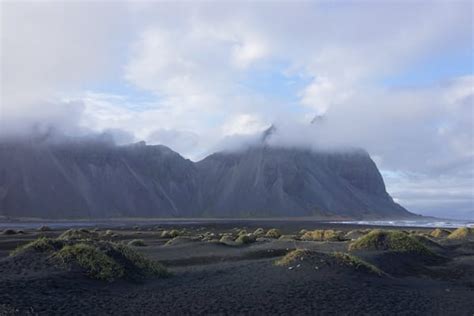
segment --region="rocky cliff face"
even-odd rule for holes
[[[37,144],[30,142],[0,143],[0,215],[16,217],[72,218],[97,217],[192,217],[211,216],[215,217],[270,216],[305,216],[359,218],[394,218],[409,217],[413,215],[393,201],[387,193],[381,176],[368,154],[361,150],[335,153],[316,153],[308,150],[275,148],[264,145],[252,147],[244,151],[232,153],[216,153],[197,163],[185,159],[165,146],[148,146],[143,143],[121,146],[98,142],[83,142],[55,144]]]
[[[201,186],[206,189],[202,191],[201,203],[205,214],[216,215],[224,213],[230,216],[308,216],[362,218],[380,218],[401,217],[411,215],[405,209],[395,203],[387,193],[381,176],[368,154],[360,150],[341,153],[316,153],[304,150],[294,150],[263,146],[249,149],[239,153],[218,153],[210,156],[196,164],[200,174]]]

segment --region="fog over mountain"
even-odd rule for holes
[[[56,137],[30,138],[3,140],[0,144],[0,215],[11,217],[70,218],[149,217],[275,217],[310,216],[320,218],[346,218],[359,219],[404,218],[414,216],[394,202],[386,192],[383,180],[376,166],[367,153],[359,149],[349,149],[334,151],[281,147],[270,145],[273,126],[252,144],[232,151],[217,152],[196,163],[184,158],[166,146],[158,145],[147,145],[143,142],[117,147],[109,137],[62,139]]]
[[[102,141],[125,145],[143,140],[150,145],[165,145],[191,160],[195,170],[199,161],[215,153],[242,154],[248,148],[257,146],[260,134],[274,123],[280,131],[266,142],[270,148],[284,148],[298,152],[307,151],[333,153],[340,148],[356,147],[365,149],[377,165],[394,200],[413,212],[429,216],[474,220],[474,110],[473,1],[467,1],[355,1],[305,1],[209,2],[127,1],[0,1],[0,140],[35,138],[34,144],[46,136],[55,149],[36,149],[53,156],[65,139],[95,139],[99,134]],[[114,154],[125,150],[109,146]],[[55,158],[68,166],[70,162]],[[7,161],[2,170],[14,162]]]

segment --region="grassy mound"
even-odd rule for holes
[[[435,241],[428,237],[424,235],[411,235],[410,237],[414,239],[423,245],[430,249],[442,249],[443,247]]]
[[[453,231],[447,238],[453,240],[467,240],[474,239],[474,228],[462,227],[460,227]]]
[[[41,237],[24,245],[18,247],[10,253],[10,256],[16,256],[16,255],[30,251],[45,252],[50,252],[60,250],[65,245],[64,241],[60,240],[52,239],[44,237]]]
[[[38,229],[38,231],[44,231],[42,232],[47,231],[51,231],[52,229],[48,226],[43,225],[42,227],[41,225]]]
[[[131,248],[127,246],[106,241],[88,240],[75,240],[53,239],[42,237],[23,246],[18,248],[11,253],[11,256],[29,255],[31,260],[38,258],[38,255],[46,255],[51,261],[51,263],[61,268],[65,268],[69,270],[77,270],[94,279],[112,281],[117,279],[138,280],[148,277],[160,277],[168,275],[167,270],[160,264],[154,261],[148,259]]]
[[[350,269],[380,276],[385,275],[384,272],[375,266],[353,255],[345,253],[337,252],[330,254],[319,253],[305,249],[298,249],[291,251],[273,263],[277,266],[282,266],[291,268],[295,266],[300,267],[303,265],[307,265],[317,270],[323,267],[328,267],[341,266]]]
[[[254,232],[253,234],[258,237],[265,235],[265,232],[263,228],[257,228]]]
[[[280,237],[282,235],[280,230],[273,228],[269,230],[268,230],[266,234],[265,233],[265,237],[271,238],[275,238],[276,239]]]
[[[431,237],[440,238],[444,238],[450,235],[451,232],[449,230],[437,228],[431,232],[430,235]]]
[[[358,250],[383,250],[399,252],[409,252],[427,255],[434,255],[428,248],[411,236],[399,231],[391,231],[375,230],[359,238],[349,245],[349,251]]]
[[[331,230],[316,230],[312,231],[308,231],[304,234],[302,235],[301,239],[305,241],[339,241],[344,240],[342,232]]]
[[[248,244],[252,243],[256,241],[256,236],[252,234],[247,234],[245,235],[239,235],[235,241],[238,244]]]
[[[128,246],[141,247],[142,247],[146,246],[145,242],[141,239],[134,239],[128,242]]]
[[[219,242],[222,243],[226,244],[231,243],[235,242],[234,241],[234,237],[231,235],[224,235],[220,238]]]
[[[381,276],[385,274],[384,272],[375,266],[367,262],[356,256],[346,253],[338,252],[333,253],[334,258],[340,263],[340,264],[352,267],[356,269],[356,270],[360,270],[371,273]]]
[[[274,264],[278,266],[288,266],[298,261],[303,261],[307,256],[311,255],[311,251],[310,251],[306,249],[296,249],[294,250],[289,252],[284,256],[276,261],[275,262]]]
[[[344,239],[351,240],[355,240],[367,234],[368,232],[361,230],[351,230],[344,235]]]
[[[199,239],[187,236],[178,236],[174,238],[169,240],[165,243],[165,246],[169,246],[185,244],[199,240]]]
[[[59,259],[64,264],[76,264],[85,270],[88,276],[95,279],[111,281],[123,277],[124,273],[124,269],[118,263],[95,247],[89,244],[83,243],[76,243],[78,244],[68,245],[65,246],[55,253],[53,257]]]
[[[92,232],[86,229],[70,229],[62,233],[58,238],[58,239],[63,240],[80,240],[91,239],[95,239],[99,238],[99,234],[96,232]]]
[[[161,238],[170,238],[168,239],[174,238],[180,235],[180,232],[177,230],[174,229],[169,231],[168,230],[164,230],[161,234]]]

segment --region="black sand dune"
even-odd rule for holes
[[[301,229],[332,228],[344,234],[351,230],[363,228],[324,224],[302,227],[300,223],[288,224],[280,231],[286,235],[296,235],[295,240],[267,238],[264,233],[247,244],[218,242],[223,234],[235,236],[251,233],[261,226],[265,232],[271,227],[260,221],[237,226],[233,223],[203,225],[188,225],[133,227],[109,231],[102,229],[89,233],[103,242],[127,244],[130,240],[141,240],[140,246],[130,246],[149,259],[163,263],[172,275],[168,277],[151,277],[139,280],[118,279],[111,282],[96,280],[79,269],[68,269],[52,264],[50,256],[36,253],[8,256],[10,251],[42,235],[57,238],[63,231],[40,232],[26,229],[25,234],[0,235],[0,308],[1,314],[36,315],[100,315],[104,314],[124,315],[246,314],[255,315],[279,314],[296,315],[334,314],[353,315],[472,315],[474,311],[474,248],[471,241],[434,238],[428,248],[433,255],[389,250],[348,250],[351,241],[301,241]],[[169,238],[160,238],[164,230],[170,232],[173,228],[185,237],[178,237],[171,242]],[[283,264],[277,264],[295,249],[303,253]],[[417,234],[429,235],[429,229],[418,229]],[[374,273],[368,266],[372,266],[383,273]]]

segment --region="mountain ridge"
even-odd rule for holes
[[[121,146],[99,141],[54,143],[14,142],[0,143],[0,215],[13,217],[74,218],[144,217],[307,217],[364,219],[369,218],[402,218],[415,216],[393,201],[386,191],[382,178],[370,156],[364,150],[354,150],[343,152],[319,152],[303,149],[291,149],[264,144],[251,146],[240,151],[214,153],[196,163],[184,158],[180,154],[163,145],[147,145],[143,142]]]

